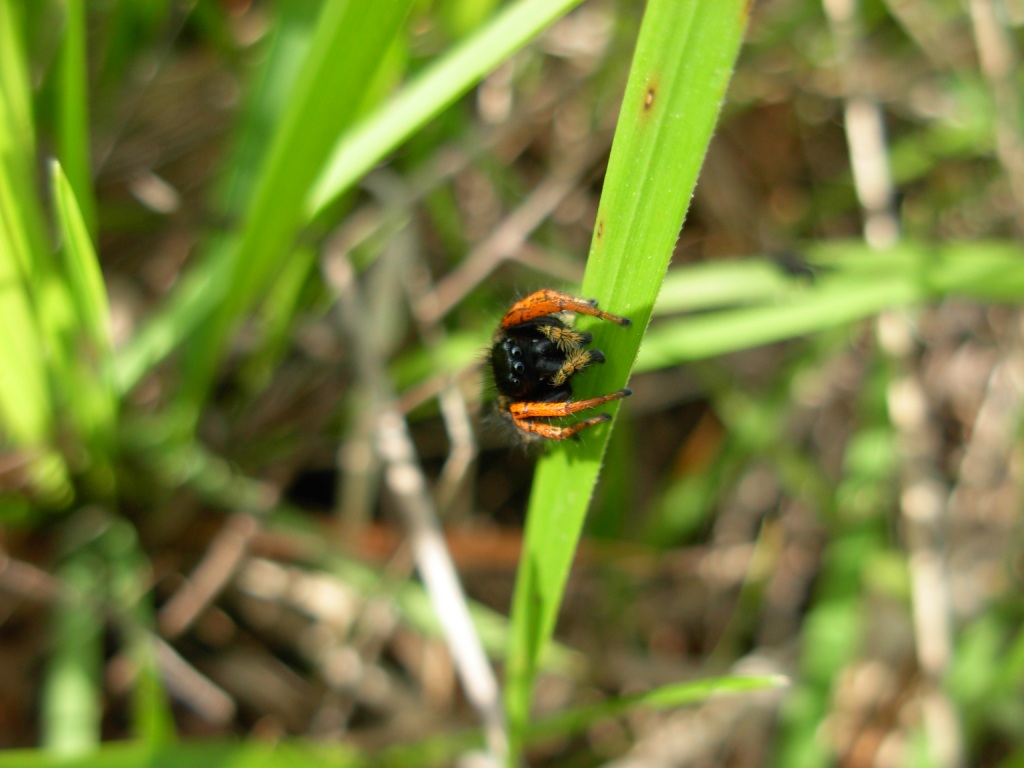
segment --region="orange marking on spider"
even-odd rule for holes
[[[580,299],[553,290],[540,290],[513,305],[503,318],[494,339],[489,356],[495,384],[499,392],[497,408],[526,439],[542,438],[560,440],[572,437],[584,429],[608,421],[611,417],[607,414],[594,415],[571,425],[563,426],[547,423],[546,419],[566,417],[629,396],[630,390],[622,389],[610,394],[578,401],[572,401],[571,378],[594,363],[604,363],[605,357],[599,350],[586,348],[593,336],[572,329],[557,313],[564,312],[584,314],[625,326],[630,325],[630,320],[598,309],[596,301]]]
[[[627,318],[617,316],[597,308],[597,301],[577,298],[569,295],[548,289],[543,289],[535,292],[513,305],[501,321],[501,328],[510,328],[537,318],[564,311],[570,311],[610,321],[623,326],[628,326],[632,322]]]
[[[528,419],[520,419],[515,422],[517,428],[527,433],[548,439],[561,440],[572,437],[584,429],[591,426],[609,421],[611,417],[607,414],[600,415],[588,418],[569,426],[560,426]]]
[[[514,418],[548,418],[563,417],[632,395],[631,389],[625,388],[616,392],[605,395],[579,401],[557,402],[520,402],[511,404],[509,409]],[[603,414],[604,417],[609,418],[607,414]]]

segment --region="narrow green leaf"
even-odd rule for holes
[[[59,162],[52,160],[50,168],[58,226],[62,238],[61,245],[66,282],[76,310],[76,316],[89,342],[93,347],[92,352],[106,363],[110,361],[113,346],[110,331],[110,311],[106,290],[98,260],[76,195]]]
[[[32,114],[32,94],[29,82],[28,65],[24,48],[23,28],[24,24],[22,4],[16,0],[0,0],[0,129],[0,158],[6,174],[18,182],[17,192],[26,192],[33,187],[31,183],[35,166],[35,148],[34,125]],[[34,223],[41,224],[41,217]]]
[[[413,82],[406,86],[381,108],[337,143],[325,168],[313,188],[307,204],[310,218],[314,218],[391,152],[511,55],[520,49],[554,21],[579,4],[580,0],[519,0],[503,10],[484,26],[443,56]]]
[[[50,264],[45,226],[35,181],[35,143],[31,104],[32,97],[22,36],[22,5],[12,0],[0,0],[0,442],[25,449],[26,471],[40,503],[58,507],[67,501],[72,491],[64,461],[49,445],[54,429],[55,410],[47,375],[45,341],[37,320],[35,302]],[[19,515],[26,507],[21,503],[1,503],[0,516]]]
[[[26,276],[19,265],[31,261],[31,249],[27,242],[29,238],[21,212],[23,207],[11,166],[0,157],[0,431],[6,439],[23,446],[39,446],[47,441],[51,433],[53,418],[43,356],[40,352],[42,344],[27,290]]]
[[[176,736],[174,718],[157,658],[155,623],[150,588],[152,581],[151,566],[133,526],[125,520],[113,517],[97,543],[107,571],[107,593],[113,609],[120,618],[119,629],[125,656],[133,663],[134,675],[131,707],[133,735],[150,745],[165,745],[173,742]]]
[[[100,585],[104,568],[103,562],[87,550],[71,557],[60,569],[60,577],[69,598],[58,603],[55,609],[53,638],[54,646],[46,674],[42,709],[43,743],[47,749],[60,755],[78,754],[89,751],[99,743],[102,700],[100,689],[100,673],[102,657],[102,619],[93,602],[101,590]]]
[[[57,222],[61,238],[62,273],[53,277],[45,302],[41,305],[53,355],[53,384],[89,453],[84,470],[96,493],[106,495],[111,491],[113,482],[112,457],[116,427],[117,399],[113,384],[113,346],[111,337],[109,304],[98,260],[73,190],[59,163],[55,159],[51,164],[51,178]]]
[[[278,6],[265,58],[254,81],[235,141],[216,195],[221,213],[232,220],[242,219],[259,183],[261,171],[273,140],[272,130],[276,116],[286,112],[319,16],[320,7],[313,3],[285,3]],[[115,369],[116,387],[121,394],[133,388],[151,367],[179,345],[214,312],[221,295],[230,283],[233,266],[229,259],[236,244],[221,238],[207,245],[202,266],[183,275],[167,306],[148,318],[136,334],[118,351]],[[138,12],[133,5],[125,11]]]
[[[56,75],[56,98],[55,125],[57,154],[73,189],[91,240],[96,235],[96,207],[92,183],[89,136],[88,91],[88,68],[85,39],[86,35],[85,0],[65,0],[65,28],[59,45]]]
[[[1016,248],[1003,243],[952,243],[934,247],[908,241],[881,253],[862,243],[834,243],[812,249],[809,263],[821,273],[812,279],[790,277],[763,259],[717,262],[672,270],[666,284],[668,290],[658,298],[657,312],[719,308],[656,325],[647,333],[637,361],[637,370],[654,370],[809,334],[868,318],[888,309],[914,307],[946,297],[959,296],[985,301],[1024,300],[1024,268]]]
[[[304,65],[261,172],[239,239],[225,250],[227,283],[209,284],[222,294],[213,317],[201,327],[198,336],[187,350],[183,394],[186,415],[194,420],[217,369],[220,355],[232,330],[259,299],[285,260],[296,257],[292,247],[302,227],[308,223],[304,202],[337,134],[353,123],[363,102],[362,96],[380,65],[382,53],[401,29],[412,0],[373,4],[343,0],[324,5]],[[204,268],[220,273],[220,267],[206,263]]]
[[[747,1],[651,0],[646,9],[618,123],[583,288],[584,296],[597,298],[607,310],[633,318],[634,326],[626,329],[593,322],[579,324],[594,334],[594,345],[605,351],[608,361],[598,375],[581,379],[577,395],[580,399],[619,388],[625,384],[662,281],[706,151],[747,20]],[[537,660],[551,635],[607,439],[607,429],[595,428],[579,444],[554,446],[538,465],[527,520],[526,543],[516,585],[506,701],[510,722],[513,760],[517,758],[526,730]]]
[[[659,710],[690,705],[718,696],[735,695],[757,691],[782,688],[790,684],[788,679],[778,675],[740,676],[711,678],[667,685],[645,692],[571,710],[540,721],[531,727],[530,740],[554,736],[562,737],[581,732],[597,721],[611,717],[619,716],[638,707],[645,707]]]
[[[845,324],[874,315],[885,309],[910,305],[920,300],[920,294],[908,280],[894,280],[885,283],[865,282],[824,287],[798,295],[794,292],[785,303],[736,309],[691,317],[656,326],[647,334],[637,362],[637,370],[655,370],[787,339]]]
[[[244,216],[245,207],[252,198],[259,179],[260,171],[273,140],[271,133],[276,117],[286,111],[317,24],[320,10],[319,3],[281,3],[275,7],[276,16],[270,30],[266,53],[253,81],[235,138],[231,154],[228,158],[216,194],[218,205],[223,214],[233,219]]]
[[[53,419],[48,397],[40,339],[29,297],[29,285],[34,266],[32,257],[40,248],[44,233],[32,172],[35,149],[27,64],[20,31],[23,23],[19,4],[10,0],[0,0],[0,434],[19,445],[40,446],[49,438]]]
[[[219,303],[226,286],[235,284],[237,264],[244,262],[245,282],[262,280],[265,273],[273,273],[297,228],[317,216],[375,165],[504,60],[582,0],[519,0],[452,50],[349,132],[343,132],[355,112],[361,80],[345,62],[365,51],[375,62],[386,45],[375,37],[362,35],[359,24],[346,24],[344,29],[334,29],[340,37],[339,54],[317,57],[330,65],[325,75],[305,74],[304,80],[321,82],[314,97],[316,108],[330,107],[323,115],[294,105],[289,110],[303,116],[288,119],[275,140],[276,158],[259,179],[261,205],[250,217],[250,232],[244,245],[228,244],[226,258],[213,257],[197,272],[186,276],[171,305],[149,322],[119,355],[116,378],[120,392],[132,388],[154,363],[165,356],[206,320]],[[303,215],[291,212],[295,218],[287,230],[271,229],[271,222],[291,210],[298,187],[276,182],[275,172],[291,174],[290,183],[298,180],[306,163],[294,160],[293,155],[311,155],[320,140],[311,140],[303,128],[322,126],[316,134],[329,136],[323,156],[327,157],[305,199]],[[371,15],[381,12],[378,6],[359,4],[351,13]],[[205,352],[207,365],[218,348],[210,339],[211,348]],[[373,24],[375,33],[386,29],[390,21]],[[192,390],[199,393],[205,385],[199,377]],[[404,2],[387,4],[389,10],[400,10]],[[340,101],[324,94],[346,93]],[[196,377],[202,364],[195,362]],[[302,90],[292,85],[292,94]]]

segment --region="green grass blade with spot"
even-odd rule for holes
[[[576,396],[581,399],[625,385],[669,261],[714,127],[747,21],[747,0],[725,0],[715,3],[673,0],[651,0],[646,9],[618,123],[582,293],[598,299],[607,310],[633,318],[634,326],[626,329],[593,322],[579,324],[594,335],[594,345],[607,353],[608,361],[598,374],[581,378]],[[526,542],[516,584],[506,700],[510,721],[513,759],[517,759],[525,735],[537,661],[552,632],[607,440],[606,428],[591,429],[579,444],[554,446],[538,465],[528,512]]]

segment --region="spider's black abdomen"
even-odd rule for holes
[[[571,390],[567,382],[559,386],[552,385],[550,380],[566,361],[566,356],[532,323],[503,330],[496,339],[492,347],[490,357],[495,383],[500,393],[516,400],[531,400],[545,402],[565,400],[571,396]],[[565,326],[555,318],[546,317],[545,325]]]

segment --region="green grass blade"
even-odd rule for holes
[[[187,415],[194,419],[218,367],[220,355],[231,331],[258,300],[285,260],[293,257],[293,245],[302,227],[308,223],[303,202],[337,134],[354,122],[363,103],[363,95],[374,78],[383,52],[400,32],[412,0],[372,4],[350,1],[325,4],[292,97],[276,134],[259,179],[239,240],[227,250],[227,282],[213,287],[224,291],[216,311],[187,350],[183,392]]]
[[[100,674],[103,650],[101,613],[96,609],[95,600],[101,593],[103,562],[87,549],[70,556],[59,572],[69,597],[57,604],[54,619],[54,646],[44,684],[42,712],[43,742],[47,749],[59,755],[75,754],[89,751],[99,743],[102,712]]]
[[[35,181],[35,145],[28,66],[21,33],[23,24],[21,4],[8,0],[0,0],[0,442],[26,449],[27,475],[39,501],[48,506],[61,506],[72,494],[66,466],[61,456],[48,446],[54,432],[55,410],[48,381],[44,340],[38,323],[34,302],[50,264],[46,230]],[[25,510],[24,504],[0,502],[0,519]]]
[[[678,236],[736,57],[747,18],[747,2],[738,0],[714,3],[672,0],[652,0],[646,10],[616,132],[582,293],[599,299],[607,310],[633,318],[634,325],[628,329],[581,322],[581,327],[594,332],[595,346],[604,350],[609,360],[596,376],[581,379],[578,399],[617,389],[626,382]],[[550,638],[607,439],[607,429],[595,428],[580,444],[554,446],[538,465],[527,519],[526,544],[517,579],[506,696],[514,758],[523,743],[538,658]]]
[[[20,445],[39,446],[50,437],[53,416],[47,396],[48,392],[40,340],[30,300],[29,286],[34,269],[34,254],[40,251],[45,240],[41,214],[38,209],[32,167],[35,149],[28,70],[20,31],[23,22],[16,2],[0,0],[0,432],[4,438]]]
[[[85,0],[67,0],[64,5],[66,11],[64,32],[61,38],[57,61],[55,125],[57,154],[74,191],[84,221],[91,238],[96,235],[96,205],[93,192],[90,155],[87,74]]]
[[[110,332],[110,309],[101,270],[77,196],[60,163],[53,160],[50,169],[58,227],[60,233],[65,281],[75,308],[75,313],[94,356],[105,364],[110,362],[113,347]]]
[[[812,249],[810,264],[822,267],[821,274],[812,281],[790,277],[762,258],[710,263],[674,270],[666,282],[666,291],[658,300],[658,312],[718,309],[658,324],[646,336],[637,361],[637,370],[656,370],[821,331],[874,316],[886,309],[920,306],[940,298],[959,296],[984,301],[1020,301],[1024,296],[1024,266],[1015,247],[1005,243],[952,243],[934,247],[908,241],[880,253],[861,243],[835,243]]]
[[[26,242],[28,238],[21,213],[26,200],[14,189],[18,186],[10,164],[0,159],[0,431],[6,439],[20,445],[42,445],[50,437],[53,417],[48,398],[48,389],[39,333],[27,290],[26,277],[19,265],[31,260],[31,249]]]
[[[711,678],[667,685],[645,692],[571,710],[540,721],[531,727],[531,740],[552,737],[564,737],[584,731],[597,721],[611,717],[617,717],[637,707],[643,707],[659,710],[687,706],[715,697],[726,695],[740,695],[746,693],[786,687],[790,683],[787,678],[777,675],[760,676],[740,676]]]
[[[0,0],[0,129],[0,159],[7,174],[17,182],[16,192],[34,191],[30,199],[36,199],[32,182],[35,166],[35,140],[32,110],[32,99],[24,41],[24,24],[22,4],[14,0]],[[32,224],[41,227],[42,218],[38,217]]]
[[[125,657],[131,660],[135,673],[132,686],[132,735],[151,746],[171,744],[176,738],[174,716],[158,661],[151,592],[152,568],[134,527],[124,519],[112,518],[96,544],[107,568],[107,591],[112,608],[119,619],[118,633]]]
[[[55,406],[53,402],[42,336],[29,288],[30,283],[20,264],[33,261],[32,251],[26,242],[33,237],[26,229],[27,219],[21,214],[35,203],[35,197],[13,192],[17,184],[11,165],[0,159],[0,444],[16,446],[25,450],[26,470],[32,488],[41,506],[60,507],[67,503],[72,493],[67,467],[61,455],[50,447],[55,425]],[[25,511],[23,504],[0,504],[0,520],[18,517]]]
[[[229,220],[242,219],[261,177],[261,170],[273,139],[270,133],[277,115],[285,113],[318,20],[320,7],[310,3],[285,3],[278,8],[265,59],[254,82],[232,152],[216,193],[218,207]],[[167,305],[149,319],[118,353],[114,376],[118,391],[124,393],[133,388],[151,368],[174,349],[212,314],[231,279],[233,265],[229,260],[229,249],[237,245],[226,239],[217,239],[205,250],[203,266],[184,275]]]
[[[519,0],[466,40],[337,142],[305,201],[304,214],[292,224],[294,229],[317,216],[372,167],[499,64],[581,0]],[[132,388],[153,364],[167,354],[208,317],[234,280],[233,267],[226,259],[212,259],[200,272],[186,276],[181,290],[166,311],[153,318],[119,355],[116,378],[120,392]],[[344,60],[334,60],[331,72],[340,80],[323,78],[322,93],[346,92],[346,100],[332,103],[330,115],[292,120],[291,124],[310,126],[314,119],[334,125],[327,147],[342,130],[346,121],[337,118],[356,101],[352,83],[345,77]],[[282,215],[295,199],[290,187],[276,184],[269,169],[259,180],[260,189],[273,191],[269,209],[249,218],[256,222]],[[283,128],[275,146],[284,146],[276,163],[286,172],[294,166],[287,152],[309,152],[313,144],[301,131]],[[262,230],[246,240],[259,246],[253,253],[242,248],[245,261],[273,259],[261,255],[266,239]],[[274,241],[284,250],[289,239],[279,235]],[[233,208],[243,207],[232,194]],[[204,385],[199,380],[194,389],[200,393]],[[279,43],[287,48],[288,38]],[[376,57],[381,47],[370,52]],[[330,101],[320,95],[321,104]]]
[[[582,0],[520,0],[499,13],[489,22],[445,55],[336,145],[326,166],[311,192],[308,203],[310,219],[315,217],[397,147],[510,56]]]
[[[43,309],[54,355],[54,385],[90,454],[85,468],[94,492],[105,496],[112,490],[113,478],[112,462],[116,430],[117,398],[112,379],[113,351],[109,303],[98,260],[74,192],[59,163],[51,162],[51,177],[58,230],[61,236],[62,274],[54,277]]]
[[[274,124],[275,116],[286,112],[296,82],[301,75],[305,52],[309,49],[319,16],[320,6],[313,3],[283,3],[275,8],[276,17],[272,26],[264,60],[254,78],[232,149],[216,192],[217,204],[224,215],[233,220],[242,217],[259,181],[260,172],[272,140],[268,133]]]

